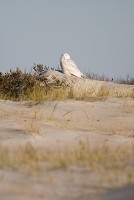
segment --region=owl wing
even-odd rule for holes
[[[78,77],[81,77],[82,75],[82,74],[73,60],[69,59],[68,61],[67,68],[68,72],[72,75],[74,75]]]

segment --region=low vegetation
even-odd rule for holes
[[[67,99],[86,100],[90,98],[90,97],[101,98],[105,99],[110,94],[109,92],[109,88],[105,85],[101,87],[98,92],[94,94],[93,91],[86,89],[87,90],[82,89],[82,91],[75,91],[74,88],[70,87],[66,85],[62,81],[62,83],[54,77],[54,84],[50,84],[45,75],[42,75],[49,70],[49,67],[34,64],[32,72],[26,73],[28,72],[23,72],[19,69],[13,70],[11,70],[3,75],[0,71],[0,98],[18,101],[23,100],[33,100],[37,101],[46,100],[62,100]],[[87,77],[94,80],[107,81],[111,81],[111,80],[103,75],[98,75],[91,73],[86,75],[88,76]],[[115,82],[126,84],[134,84],[134,79],[132,78],[127,77],[126,80],[121,79]],[[120,97],[124,97],[124,94],[117,94],[114,96]],[[129,97],[134,98],[134,91],[132,91],[132,92],[129,96]]]
[[[50,148],[48,149],[44,147],[36,148],[29,142],[24,146],[18,146],[18,148],[12,149],[6,146],[0,145],[0,169],[4,168],[5,169],[11,169],[21,171],[40,172],[43,170],[53,169],[54,170],[60,169],[65,170],[69,169],[71,167],[77,167],[85,170],[90,173],[96,173],[105,174],[106,179],[110,181],[115,184],[122,183],[134,183],[134,177],[133,173],[134,163],[134,146],[127,150],[121,147],[116,149],[111,149],[104,145],[103,147],[96,149],[90,149],[88,142],[79,142],[77,146],[60,150],[60,147],[55,147],[55,149]]]

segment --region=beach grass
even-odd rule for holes
[[[57,147],[53,149],[51,148],[39,147],[35,147],[32,143],[28,142],[24,145],[19,146],[16,148],[7,147],[9,146],[0,145],[0,169],[9,169],[7,168],[14,169],[20,171],[30,170],[31,172],[40,171],[51,169],[55,170],[59,169],[66,170],[73,166],[87,170],[91,173],[92,172],[96,172],[103,173],[107,174],[107,178],[112,173],[118,176],[118,173],[123,176],[125,176],[129,181],[131,173],[131,179],[134,184],[134,177],[133,173],[134,163],[134,146],[128,149],[123,147],[114,148],[114,149],[104,145],[100,148],[93,148],[91,149],[87,141],[81,141],[74,147],[68,147],[64,148]],[[122,177],[117,177],[120,178]]]

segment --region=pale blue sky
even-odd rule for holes
[[[6,72],[11,68],[19,67],[28,71],[30,70],[34,63],[39,64],[43,64],[48,66],[57,68],[60,62],[60,57],[63,52],[69,53],[74,61],[75,61],[82,72],[93,72],[107,75],[110,77],[124,77],[128,74],[134,76],[134,0],[0,0],[0,71]]]

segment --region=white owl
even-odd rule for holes
[[[84,75],[82,74],[73,60],[71,60],[70,55],[66,53],[64,53],[61,57],[60,62],[61,68],[63,73],[67,75],[73,75],[79,77],[84,77]]]

